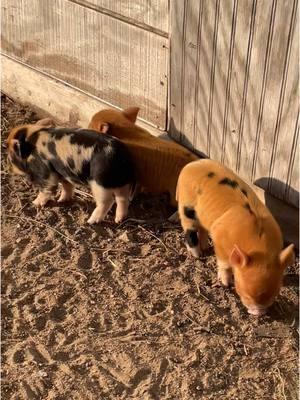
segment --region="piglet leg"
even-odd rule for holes
[[[196,259],[201,255],[201,250],[198,233],[200,227],[193,208],[184,206],[181,204],[179,207],[179,213],[181,224],[185,233],[185,241],[187,249]]]
[[[106,189],[93,180],[90,183],[91,190],[97,206],[96,207],[87,222],[90,224],[99,223],[104,219],[111,208],[114,202],[113,193],[112,189]]]
[[[222,284],[227,287],[232,283],[233,279],[232,270],[230,266],[225,262],[220,260],[221,259],[217,259],[218,271],[218,280],[221,281]]]
[[[62,183],[61,181],[62,186],[62,190],[61,191],[60,196],[57,201],[59,202],[59,203],[68,201],[72,199],[74,191],[73,185],[71,183],[64,181]]]
[[[200,257],[201,253],[201,250],[199,245],[199,241],[198,237],[197,230],[187,229],[185,233],[185,238],[187,250],[188,250],[190,254],[191,254],[196,258]]]
[[[131,187],[129,184],[114,190],[114,193],[116,201],[117,207],[116,206],[115,222],[118,223],[120,222],[127,217],[128,213],[128,209],[130,201]]]
[[[41,191],[43,192],[39,192],[38,196],[36,198],[33,202],[33,204],[37,207],[41,207],[45,206],[48,201],[52,198],[53,193],[48,191]]]
[[[201,226],[199,226],[198,234],[199,236],[200,248],[202,252],[208,249],[209,245],[208,238],[208,232]]]
[[[50,174],[47,179],[43,179],[41,182],[41,190],[36,198],[33,202],[34,206],[41,207],[45,206],[48,201],[53,197],[58,185],[58,178],[56,174]]]

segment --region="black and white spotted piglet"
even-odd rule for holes
[[[44,206],[53,196],[60,181],[62,189],[58,202],[70,200],[73,195],[73,185],[79,184],[89,184],[97,206],[88,220],[89,224],[98,223],[104,219],[116,200],[116,209],[115,222],[119,222],[127,216],[129,203],[135,183],[134,167],[126,147],[119,140],[107,135],[102,135],[92,130],[42,127],[38,125],[25,125],[13,128],[7,139],[8,149],[8,156],[13,172],[29,176],[32,182],[38,186],[40,191],[33,203],[37,206]]]

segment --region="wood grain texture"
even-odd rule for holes
[[[258,155],[258,151],[255,147],[259,140],[259,136],[261,129],[262,114],[265,100],[265,87],[269,71],[270,57],[270,50],[272,42],[274,22],[276,8],[274,2],[272,7],[266,8],[262,2],[258,1],[255,10],[255,19],[253,26],[251,41],[249,34],[248,55],[249,59],[247,75],[247,83],[245,82],[243,97],[244,102],[240,119],[239,127],[237,155],[235,169],[242,175],[249,180],[253,179],[251,174],[252,170],[252,165]],[[263,155],[262,148],[260,155]]]
[[[186,0],[176,2],[176,7],[172,4],[170,19],[172,27],[170,47],[171,60],[170,69],[170,82],[174,82],[170,86],[170,116],[168,129],[172,132],[172,136],[175,140],[180,141],[182,140],[181,129],[182,131],[182,113],[184,105],[183,101],[184,83],[185,57],[183,53],[184,49],[185,38],[186,20],[187,20],[186,13],[187,9],[186,4]]]
[[[1,81],[1,91],[21,104],[29,105],[41,118],[48,117],[53,118],[56,123],[69,126],[87,128],[91,119],[94,114],[102,109],[110,108],[109,106],[98,99],[67,85],[63,82],[48,76],[8,57],[1,55],[0,58],[2,68]],[[136,123],[155,136],[159,136],[163,133],[139,118]],[[20,77],[22,77],[22,84],[20,84]]]
[[[255,182],[279,198],[287,201],[298,207],[299,195],[299,176],[297,160],[299,160],[298,140],[299,132],[299,37],[298,0],[270,0],[266,1],[252,0],[202,0],[198,2],[174,0],[171,4],[171,66],[170,91],[170,119],[174,122],[170,126],[170,133],[184,144],[220,161],[237,172],[248,182]]]
[[[192,113],[187,111],[195,108],[195,98],[194,94],[196,82],[196,76],[194,72],[198,53],[196,45],[198,38],[201,22],[198,14],[202,12],[202,1],[198,2],[191,2],[187,10],[185,17],[185,27],[186,35],[189,39],[187,45],[182,47],[184,62],[184,72],[182,76],[183,96],[182,110],[180,117],[180,122],[181,130],[186,133],[181,138],[182,143],[188,146],[191,146],[193,142],[193,135],[194,121]]]
[[[222,154],[222,139],[223,125],[226,112],[226,101],[231,82],[230,71],[232,59],[232,48],[234,32],[236,22],[237,2],[229,0],[226,2],[221,1],[219,5],[218,16],[218,28],[215,34],[215,46],[214,50],[215,54],[214,79],[210,96],[211,97],[210,102],[211,104],[209,116],[210,121],[209,138],[208,136],[210,157],[221,162]],[[227,27],[232,25],[234,26],[231,30]]]
[[[95,96],[102,100],[118,107],[124,108],[131,105],[141,106],[141,117],[160,128],[165,130],[166,124],[168,42],[166,38],[87,8],[66,0],[3,0],[2,5],[2,51],[11,56],[54,77],[58,78]]]
[[[205,0],[203,3],[200,50],[198,75],[196,76],[198,89],[198,93],[196,95],[198,107],[195,111],[196,126],[198,125],[200,129],[197,132],[196,137],[194,134],[194,139],[196,139],[194,145],[195,149],[199,146],[201,150],[209,156],[210,150],[210,127],[211,119],[210,110],[212,97],[211,96],[211,92],[214,86],[215,62],[215,43],[218,24],[218,18],[219,0],[215,0],[211,2],[209,0]]]
[[[289,19],[288,30],[286,33],[286,46],[284,49],[284,61],[283,70],[281,78],[280,93],[275,129],[274,130],[274,140],[272,148],[270,167],[269,168],[270,180],[268,190],[272,193],[282,192],[281,196],[285,196],[286,188],[285,182],[293,177],[289,177],[289,165],[293,162],[292,158],[295,157],[298,141],[297,123],[299,107],[299,29],[298,20],[299,16],[297,11],[296,2],[293,7],[285,8],[283,11]],[[295,191],[290,190],[290,196],[294,197],[294,200],[299,202],[299,194],[297,199]]]
[[[286,183],[285,192],[285,196],[291,204],[299,204],[299,191],[297,190],[299,183],[299,164],[300,166],[299,159],[299,109],[298,111],[297,119],[295,123],[293,143],[292,141],[291,146],[291,153],[289,154],[288,173],[288,178]]]
[[[232,21],[231,29],[233,37],[233,29],[235,28],[234,40],[231,42],[232,50],[232,56],[231,69],[227,72],[231,74],[230,81],[230,90],[226,99],[227,106],[226,125],[224,120],[224,125],[222,135],[222,150],[221,161],[230,168],[236,169],[238,151],[240,140],[240,132],[242,128],[244,113],[245,96],[248,88],[248,77],[250,61],[252,50],[253,26],[255,21],[256,9],[256,1],[250,2],[246,0],[238,1],[237,10],[236,21]]]
[[[145,29],[155,28],[163,34],[168,34],[169,30],[169,7],[168,0],[67,0],[87,6],[93,7],[101,12],[108,12],[117,18],[121,18],[130,22],[136,21],[134,22],[144,25]]]

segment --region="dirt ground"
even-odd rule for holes
[[[31,204],[37,191],[21,177],[8,175],[4,145],[2,141],[2,399],[53,399],[58,400],[113,399],[168,399],[289,400],[298,398],[298,265],[289,268],[280,297],[267,316],[258,319],[248,315],[233,290],[215,286],[216,268],[212,248],[206,256],[196,261],[187,255],[180,226],[166,221],[173,211],[166,206],[166,198],[140,195],[131,204],[129,219],[120,225],[114,224],[111,212],[106,222],[94,227],[88,226],[86,222],[93,208],[92,199],[80,191],[72,203],[62,206],[53,203],[40,211]],[[37,121],[37,115],[2,95],[2,139],[6,137],[9,129],[17,124]],[[88,188],[79,188],[87,193]]]

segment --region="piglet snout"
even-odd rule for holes
[[[248,308],[248,313],[255,316],[259,317],[263,315],[267,312],[267,309],[265,308]]]

